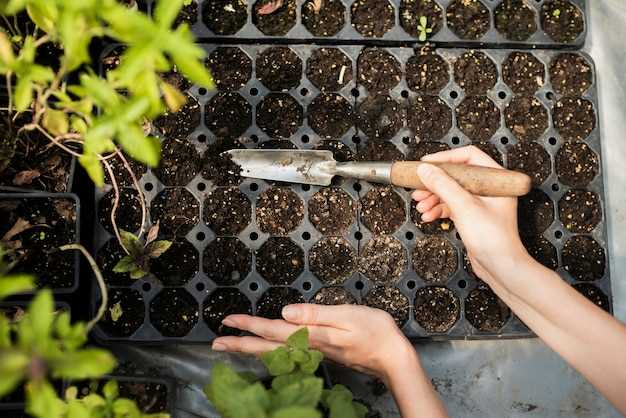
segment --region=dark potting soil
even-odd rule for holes
[[[262,232],[277,235],[284,235],[290,233],[298,227],[304,218],[304,204],[297,194],[286,188],[272,187],[261,194],[258,199],[256,207],[256,219],[260,229]]]
[[[315,36],[323,37],[334,36],[342,29],[345,24],[345,7],[341,0],[326,0],[322,2],[322,6],[319,10],[315,10],[315,1],[309,1],[304,3],[301,10],[303,24],[308,31]]]
[[[337,91],[353,80],[354,75],[351,61],[339,48],[320,48],[314,50],[311,55],[306,64],[306,75],[313,85],[324,92],[329,91]],[[333,1],[340,3],[338,0]],[[326,8],[325,4],[322,9]]]
[[[502,154],[495,145],[489,142],[474,142],[472,145],[478,148],[485,153],[490,157],[496,162],[501,165],[503,165],[503,159]]]
[[[427,22],[426,27],[433,31],[427,34],[428,37],[433,36],[439,32],[443,23],[443,12],[441,7],[433,0],[402,0],[400,4],[400,23],[405,32],[418,39],[421,32],[418,28],[420,25],[420,18],[425,17]]]
[[[394,88],[400,82],[402,75],[401,65],[397,58],[390,53],[383,49],[374,47],[375,48],[364,48],[359,55],[357,62],[357,81],[359,85],[363,85],[370,93],[384,93]]]
[[[449,71],[449,66],[444,58],[429,48],[422,48],[419,52],[409,58],[406,63],[406,79],[407,85],[411,90],[419,93],[434,94],[438,94],[448,83],[450,78]]]
[[[387,140],[393,138],[398,131],[404,126],[404,112],[402,106],[388,95],[377,95],[368,97],[357,106],[357,116],[356,120],[357,126],[370,140]]]
[[[358,161],[397,161],[404,160],[404,155],[392,142],[368,142],[366,146],[360,149],[355,158]]]
[[[311,272],[323,282],[330,285],[340,284],[352,275],[356,269],[357,262],[355,249],[342,237],[326,237],[317,242],[309,251],[309,264]]]
[[[419,96],[411,102],[407,112],[407,126],[415,133],[417,142],[426,141],[436,141],[441,139],[448,133],[452,126],[452,113],[450,109],[439,97],[433,96]]]
[[[549,241],[539,235],[538,237],[523,237],[522,241],[529,254],[537,261],[549,269],[556,270],[558,263],[557,250]]]
[[[567,230],[573,233],[588,233],[594,230],[595,228],[602,219],[602,213],[601,204],[598,195],[594,192],[583,190],[569,190],[559,201],[558,205],[559,211],[559,217]]]
[[[259,316],[271,319],[282,319],[282,309],[287,305],[306,302],[301,294],[295,289],[287,287],[273,287],[266,291],[257,303],[256,307],[257,307],[256,315]]]
[[[117,225],[119,229],[134,233],[140,229],[142,216],[141,202],[139,194],[136,190],[129,188],[120,188],[120,195],[115,217]],[[100,223],[109,233],[113,234],[114,230],[111,221],[111,213],[113,208],[115,197],[115,191],[111,190],[99,201],[98,208],[98,219]]]
[[[319,290],[314,297],[309,302],[322,305],[334,305],[353,304],[357,304],[357,302],[353,295],[344,288],[337,286],[333,286],[329,287],[325,287]]]
[[[239,31],[246,23],[247,19],[247,2],[242,0],[212,0],[203,2],[202,17],[203,21],[211,31],[218,35],[232,35]]]
[[[271,237],[257,250],[256,257],[256,268],[259,274],[265,278],[270,283],[274,285],[289,285],[302,273],[304,266],[304,253],[301,248],[288,238],[282,237]]]
[[[592,281],[600,279],[604,275],[606,266],[606,257],[604,249],[591,237],[578,235],[580,236],[574,236],[567,241],[564,246],[562,252],[562,261],[564,269],[574,278],[581,281]]]
[[[162,191],[152,202],[150,210],[152,223],[160,222],[160,231],[163,236],[171,238],[174,237],[182,237],[189,233],[194,226],[199,223],[199,204],[195,197],[187,190],[183,188],[173,188]]]
[[[510,310],[506,304],[485,284],[479,283],[477,287],[469,293],[465,301],[465,314],[468,321],[475,328],[479,331],[486,332],[497,332],[502,328],[511,316]]]
[[[155,328],[165,337],[182,337],[188,334],[198,322],[199,312],[198,302],[185,289],[168,288],[162,290],[152,301],[150,307],[150,321]]]
[[[229,155],[222,155],[223,152],[235,149],[241,149],[245,148],[239,139],[232,139],[218,138],[212,144],[208,146],[203,158],[203,163],[202,176],[211,181],[218,186],[233,186],[238,185],[242,182],[241,171],[241,167],[235,163]]]
[[[354,119],[354,110],[350,102],[344,97],[338,94],[332,93],[322,93],[314,99],[307,109],[307,118],[309,126],[322,138],[331,139],[339,139],[348,132],[349,129],[353,127]]]
[[[181,92],[186,92],[193,84],[183,75],[179,72],[178,68],[174,65],[170,71],[160,73],[160,76],[163,81],[171,85]]]
[[[591,284],[587,283],[578,283],[573,285],[574,288],[593,303],[609,313],[610,309],[610,305],[608,297],[599,289],[595,286]]]
[[[551,83],[554,89],[558,94],[565,95],[581,95],[587,91],[593,82],[593,78],[592,67],[583,56],[577,54],[567,53],[562,53],[555,57],[552,61],[550,65],[549,71]]]
[[[273,12],[268,14],[260,14],[259,9],[273,1],[271,0],[257,0],[253,7],[253,13],[252,20],[255,26],[264,34],[270,36],[283,36],[287,34],[296,23],[296,0],[284,0],[283,5]]]
[[[518,199],[518,227],[521,236],[535,236],[540,235],[551,225],[554,220],[554,205],[549,196],[539,189],[532,189],[529,194]]]
[[[506,108],[504,112],[505,122],[507,126],[516,137],[521,141],[535,141],[548,129],[548,114],[547,110],[537,98],[532,96],[515,96]]]
[[[430,222],[423,222],[421,219],[421,214],[417,211],[416,206],[416,202],[412,200],[411,205],[411,218],[413,222],[418,228],[423,233],[428,235],[439,234],[443,234],[450,231],[454,229],[454,223],[449,219],[438,219],[434,221]]]
[[[541,145],[535,142],[531,142],[523,143],[521,142],[508,148],[507,162],[509,169],[522,172],[530,176],[534,185],[539,186],[548,178],[551,173],[552,167],[551,157]]]
[[[564,140],[585,140],[595,128],[596,124],[596,117],[594,108],[592,103],[585,99],[573,97],[565,97],[555,104],[553,111],[553,122],[555,127]]]
[[[204,219],[210,229],[217,235],[236,235],[242,232],[251,221],[252,212],[251,207],[251,203],[247,197],[236,187],[230,187],[226,188],[218,188],[212,191],[206,198],[204,206]]]
[[[119,186],[124,187],[133,187],[133,181],[131,176],[120,157],[117,155],[107,160],[110,165],[113,172],[114,178]],[[138,181],[140,180],[147,171],[147,167],[128,156],[124,155],[130,169],[133,173]],[[111,184],[110,177],[107,169],[105,171],[105,181],[107,184]]]
[[[206,104],[205,113],[205,122],[208,128],[216,135],[220,137],[233,138],[240,136],[252,125],[252,110],[251,106],[239,93],[233,92],[221,92],[216,95]]]
[[[257,55],[256,60],[256,75],[259,81],[270,90],[275,91],[286,91],[298,86],[301,80],[302,66],[302,60],[293,50],[288,47],[269,47]]]
[[[203,266],[204,271],[210,279],[219,285],[235,285],[245,279],[251,270],[252,260],[252,255],[250,249],[238,239],[233,237],[218,237],[208,245],[204,251]]]
[[[256,106],[256,124],[271,138],[288,138],[295,134],[302,124],[303,120],[303,110],[297,100],[287,93],[270,93]]]
[[[407,265],[407,256],[406,251],[400,242],[395,238],[391,236],[379,236],[371,239],[365,246],[359,258],[359,271],[364,275],[375,282],[385,284],[389,284],[393,283],[401,276]]]
[[[415,317],[418,324],[428,332],[439,333],[447,332],[458,320],[460,315],[460,304],[459,300],[453,292],[447,288],[436,286],[428,286],[417,290],[415,302]]]
[[[536,15],[533,9],[523,0],[505,0],[497,6],[494,12],[494,16],[496,30],[510,40],[517,41],[524,41],[537,31]]]
[[[449,28],[461,39],[480,39],[490,28],[490,14],[488,9],[484,6],[480,0],[456,0],[447,7],[447,23]]]
[[[130,337],[143,324],[145,315],[144,301],[141,295],[138,291],[127,288],[119,288],[117,289],[109,289],[109,302],[103,318],[98,322],[98,326],[107,334],[113,337]]]
[[[442,283],[448,280],[457,269],[458,265],[458,255],[454,246],[446,239],[440,236],[433,235],[425,237],[417,241],[412,256],[413,267],[416,272],[425,282],[434,283]]]
[[[200,125],[201,119],[201,110],[200,105],[196,99],[187,93],[187,101],[185,105],[176,112],[167,111],[161,116],[154,120],[153,124],[159,135],[165,138],[185,139]]]
[[[185,23],[191,27],[197,22],[198,18],[198,5],[194,0],[189,4],[183,6],[177,17],[174,22],[173,26],[177,28],[180,24]]]
[[[354,222],[356,214],[356,207],[352,198],[344,191],[336,187],[331,187],[327,188],[323,188],[314,194],[308,202],[308,207],[309,219],[316,229],[323,234],[338,234],[343,232]]]
[[[411,142],[409,145],[409,150],[408,159],[411,160],[417,161],[421,160],[424,156],[435,153],[445,151],[451,149],[446,143],[438,142],[421,141],[419,142]]]
[[[161,149],[161,160],[158,168],[154,170],[155,174],[164,185],[169,186],[185,186],[200,172],[202,164],[201,157],[192,143],[185,139],[171,138],[163,141]]]
[[[117,46],[110,51],[106,56],[102,58],[101,63],[102,69],[105,74],[110,71],[114,70],[120,66],[121,62],[121,55],[125,52],[126,48],[125,46]]]
[[[374,37],[378,38],[382,37],[395,26],[395,15],[394,8],[388,0],[356,0],[351,7],[351,22],[356,31],[360,33],[363,37],[370,38]]]
[[[502,64],[502,73],[504,82],[510,87],[512,91],[518,94],[532,94],[545,85],[545,67],[532,53],[520,52],[512,52]]]
[[[183,238],[180,238],[173,241],[171,246],[163,255],[150,261],[150,271],[164,286],[182,286],[192,279],[198,271],[198,264],[199,254],[193,245]]]
[[[472,95],[485,94],[494,87],[498,76],[498,72],[495,64],[484,52],[471,50],[458,57],[454,64],[454,78],[457,84],[464,90],[467,95]]]
[[[110,286],[130,286],[136,281],[130,278],[130,273],[119,273],[112,271],[115,266],[126,254],[118,242],[117,238],[111,238],[104,246],[99,249],[96,258],[96,262],[102,273],[105,282]]]
[[[598,174],[599,170],[599,163],[598,156],[591,150],[587,144],[580,142],[565,142],[556,154],[555,161],[557,174],[561,182],[569,186],[576,187],[583,187],[590,183]]]
[[[136,401],[137,405],[142,413],[147,414],[153,414],[167,412],[168,408],[168,389],[166,385],[158,382],[143,382],[121,381],[118,384],[120,397],[131,399]]]
[[[368,229],[375,234],[391,234],[397,230],[405,221],[406,217],[405,204],[402,198],[395,192],[391,186],[377,186],[368,191],[366,195],[361,198],[360,205],[361,210],[360,212],[361,220]]]
[[[335,160],[341,162],[353,161],[355,157],[351,149],[345,144],[340,141],[336,140],[323,140],[318,143],[314,148],[316,150],[324,150],[331,151]]]
[[[550,38],[557,42],[566,43],[574,41],[584,31],[584,22],[583,15],[580,9],[566,0],[551,0],[543,4],[541,12],[541,24],[543,29]]]
[[[402,327],[409,319],[410,304],[408,298],[402,294],[400,290],[394,287],[388,286],[377,286],[372,289],[369,292],[363,300],[363,304],[370,307],[383,310],[390,314],[395,321],[398,327]]]
[[[500,126],[500,111],[492,101],[487,96],[472,96],[467,98],[456,108],[457,124],[460,130],[473,141],[487,141],[493,136]]]
[[[228,316],[234,314],[252,314],[252,306],[250,300],[243,294],[236,289],[232,288],[222,288],[214,290],[204,302],[203,309],[203,318],[209,328],[219,336],[232,335],[236,336],[241,335],[241,331],[237,329],[226,326],[222,324],[223,319]]]
[[[295,144],[289,140],[285,139],[279,140],[268,140],[258,144],[258,149],[266,149],[275,150],[286,149],[293,150],[297,149]],[[273,183],[269,180],[265,180],[268,182]],[[279,181],[274,183],[280,183]],[[286,184],[288,183],[283,183]]]
[[[250,80],[252,73],[252,60],[246,53],[239,48],[235,47],[219,47],[211,53],[207,59],[207,64],[217,88],[224,91],[229,90],[238,90],[244,86]]]

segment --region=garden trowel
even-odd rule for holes
[[[331,151],[301,150],[259,150],[238,149],[225,152],[229,155],[232,161],[241,167],[241,176],[286,182],[328,186],[334,176],[349,177],[376,183],[389,184],[406,188],[424,190],[424,186],[417,174],[417,166],[423,162],[415,161],[381,162],[336,162]],[[439,167],[472,194],[484,196],[522,196],[528,193],[531,187],[531,178],[525,174],[514,171],[472,165],[451,163],[430,163]]]

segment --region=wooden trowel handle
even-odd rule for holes
[[[525,174],[514,171],[465,164],[445,163],[429,163],[442,169],[470,193],[482,196],[501,197],[524,196],[531,190],[531,178]],[[411,161],[401,161],[393,164],[391,170],[391,184],[401,187],[422,190],[426,189],[417,173],[417,167],[423,162]]]

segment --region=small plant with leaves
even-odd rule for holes
[[[428,27],[428,20],[426,16],[420,16],[418,26],[418,40],[421,42],[425,42],[430,34],[432,33],[433,29],[430,27]]]
[[[552,13],[552,14],[555,18],[559,18],[561,14],[561,10],[559,9],[555,9]]]
[[[124,257],[114,266],[113,271],[117,273],[129,273],[132,279],[138,279],[150,274],[150,260],[158,258],[171,247],[172,242],[167,240],[157,240],[159,228],[158,222],[149,229],[145,243],[140,238],[129,232],[123,230],[120,232],[123,246],[128,251],[128,255]]]
[[[314,375],[324,357],[322,353],[309,347],[308,330],[304,328],[291,335],[284,346],[263,354],[261,358],[272,378],[269,388],[253,376],[237,372],[221,362],[214,367],[211,380],[204,390],[208,398],[223,418],[320,418],[324,415],[330,418],[363,418],[368,411],[365,406],[353,400],[353,394],[343,385],[336,385],[329,389],[323,389],[323,380]]]

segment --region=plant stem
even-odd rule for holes
[[[81,154],[74,151],[64,145],[55,138],[53,137],[46,131],[37,123],[37,124],[28,125],[33,127],[43,134],[44,136],[65,151],[77,158],[81,157]]]
[[[130,174],[133,184],[138,192],[141,206],[142,214],[140,232],[139,230],[138,238],[141,238],[144,232],[144,226],[146,221],[147,215],[147,211],[145,199],[145,195],[141,189],[138,181],[135,174],[129,164],[122,152],[117,147],[116,153],[119,157],[128,173]]]
[[[9,71],[6,75],[6,80],[8,99],[8,107],[9,117],[13,111],[13,107],[12,100],[13,102],[12,87],[11,78],[13,73]]]
[[[116,180],[115,180],[113,171],[108,161],[102,160],[102,162],[109,175],[114,191],[115,196],[111,212],[110,218],[115,235],[120,245],[126,254],[130,254],[128,250],[124,245],[120,235],[116,220],[116,213],[119,203],[120,198],[120,194],[119,187]]]

